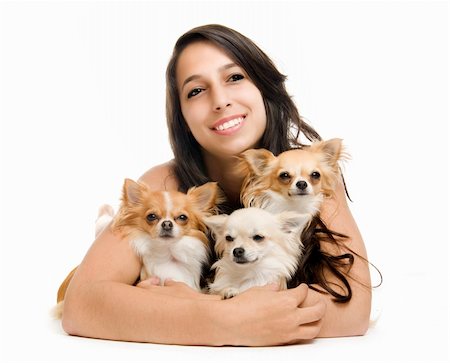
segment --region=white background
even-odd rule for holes
[[[2,361],[240,361],[424,361],[431,362],[449,360],[448,237],[448,40],[449,7],[447,2],[337,2],[167,2],[34,2],[0,2],[0,138],[1,154],[0,357]],[[380,318],[364,337],[319,340],[307,345],[261,349],[180,347],[93,340],[66,336],[57,323],[47,317],[62,278],[81,260],[92,242],[97,208],[105,202],[117,206],[124,177],[138,178],[147,168],[171,158],[165,123],[165,70],[175,39],[192,27],[217,22],[232,27],[253,39],[288,77],[288,88],[302,114],[325,138],[342,137],[353,159],[344,168],[352,201],[351,208],[363,234],[371,261],[384,273],[384,285],[374,291],[374,314]]]

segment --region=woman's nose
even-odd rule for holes
[[[220,111],[229,106],[231,106],[231,103],[226,91],[226,90],[221,87],[217,87],[212,91],[213,95],[212,99],[213,105],[213,109],[216,111]]]

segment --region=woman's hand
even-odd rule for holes
[[[220,301],[221,297],[217,295],[202,294],[183,283],[170,280],[165,281],[164,286],[160,286],[160,281],[156,276],[138,283],[138,287],[157,293],[188,299],[217,300],[218,308],[223,310],[214,311],[213,315],[221,320],[217,324],[216,339],[225,343],[216,345],[232,345],[259,346],[292,344],[312,339],[318,335],[322,325],[322,320],[326,310],[326,305],[321,295],[310,293],[307,285],[303,284],[296,288],[287,290],[279,290],[277,283],[260,287],[254,287],[230,299]]]
[[[187,284],[168,279],[164,281],[164,285],[160,287],[160,278],[154,276],[140,282],[135,286],[142,288],[150,290],[154,292],[160,293],[182,298],[189,298],[211,300],[220,300],[220,295],[214,295],[204,294],[197,291],[188,286]]]
[[[278,291],[278,285],[270,285],[252,288],[228,300],[224,300],[223,304],[228,304],[228,309],[224,310],[227,314],[226,330],[233,335],[229,336],[223,331],[225,341],[235,341],[235,345],[262,346],[291,344],[315,338],[319,334],[322,324],[322,319],[326,311],[326,304],[320,296],[316,295],[308,298],[309,290],[305,283],[296,288],[287,290]]]

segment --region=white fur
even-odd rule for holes
[[[204,243],[195,237],[187,236],[182,236],[181,238],[159,239],[152,239],[146,234],[142,234],[141,236],[132,240],[131,244],[142,259],[143,265],[141,272],[141,280],[152,276],[156,276],[160,278],[162,285],[166,279],[170,279],[185,283],[196,290],[200,291],[200,280],[203,264],[207,262],[208,256],[208,251]]]
[[[63,314],[64,306],[64,300],[62,300],[50,310],[50,316],[54,319],[61,319]]]
[[[236,263],[228,256],[221,259],[214,264],[212,268],[217,268],[217,272],[215,280],[210,286],[210,292],[222,294],[226,297],[230,297],[238,294],[254,286],[263,286],[270,283],[275,283],[279,284],[282,278],[286,279],[292,276],[295,271],[300,253],[289,256],[287,253],[280,248],[275,248],[269,254],[253,263],[242,265]],[[297,244],[298,252],[300,249]],[[271,245],[276,247],[276,244]]]
[[[97,237],[108,225],[112,220],[114,215],[114,211],[113,207],[107,204],[105,204],[100,207],[98,212],[98,216],[95,223],[95,236]]]
[[[315,215],[319,211],[323,198],[322,194],[314,195],[315,194],[293,196],[287,197],[271,190],[265,191],[260,199],[256,197],[253,200],[253,205],[267,210],[272,213],[280,213],[287,210],[298,212],[298,213]]]
[[[173,205],[172,201],[168,192],[163,192],[163,194],[166,206],[166,210],[168,214],[167,213],[166,218],[170,218],[169,211],[171,211],[173,207]]]
[[[286,281],[295,273],[302,250],[302,246],[300,238],[301,232],[310,220],[312,215],[287,212],[274,214],[259,208],[244,208],[234,212],[229,216],[214,216],[206,218],[205,222],[214,232],[218,242],[226,246],[224,255],[211,267],[216,268],[216,275],[213,283],[209,285],[210,292],[219,294],[226,298],[236,295],[254,286],[261,286],[271,283],[278,283],[281,287],[286,288]],[[243,264],[236,263],[233,258],[233,249],[239,247],[244,248],[246,257],[250,262]],[[264,236],[264,241],[256,242],[251,238],[256,235]],[[232,236],[235,241],[225,241],[227,235]]]

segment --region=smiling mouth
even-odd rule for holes
[[[212,130],[219,131],[225,131],[240,126],[246,117],[247,116],[241,116],[225,122],[217,126],[212,128]]]

